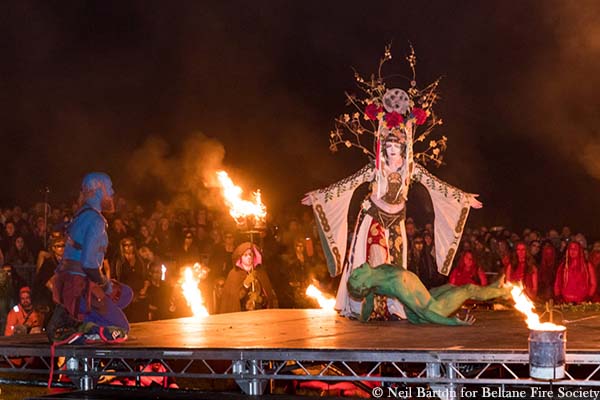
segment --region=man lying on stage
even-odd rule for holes
[[[128,305],[134,294],[128,286],[109,281],[100,271],[108,243],[105,219],[101,212],[114,210],[112,181],[109,176],[103,173],[89,173],[83,179],[80,196],[80,208],[67,228],[66,246],[63,258],[56,271],[53,286],[53,299],[58,304],[48,326],[48,335],[51,341],[72,343],[81,341],[100,340],[107,342],[118,342],[126,339],[129,328],[128,320],[122,310]]]
[[[469,299],[483,301],[501,297],[510,296],[510,287],[502,285],[503,278],[488,286],[481,286],[470,284],[459,286],[447,284],[428,291],[416,274],[403,268],[388,264],[383,264],[373,269],[367,262],[358,268],[354,269],[350,275],[347,286],[350,296],[358,300],[362,299],[361,313],[357,317],[363,322],[367,322],[373,310],[375,295],[381,295],[396,299],[403,304],[409,321],[416,324],[423,323],[435,323],[447,325],[470,325],[474,323],[474,317],[467,317],[463,320],[457,317],[449,317],[455,312]]]

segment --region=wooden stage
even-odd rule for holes
[[[140,374],[131,360],[163,363],[167,368],[165,376],[207,379],[224,378],[247,382],[277,379],[332,380],[373,380],[409,383],[468,383],[531,384],[528,374],[519,372],[528,362],[528,330],[521,314],[515,311],[475,311],[476,323],[470,326],[413,325],[405,321],[371,322],[366,324],[317,309],[294,310],[276,309],[207,316],[201,319],[187,318],[133,324],[128,342],[116,345],[96,344],[77,346],[63,346],[56,349],[56,356],[74,357],[81,362],[78,370],[72,373],[98,377],[113,369],[115,359],[126,365],[125,371],[114,375]],[[593,368],[600,369],[600,314],[579,312],[564,315],[564,323],[567,327],[567,364],[589,365],[583,376],[571,376],[560,384],[599,385],[600,377]],[[36,356],[47,365],[51,350],[44,335],[0,339],[0,355],[6,361],[15,356]],[[467,363],[486,365],[484,372],[475,377],[466,375],[457,365]],[[490,373],[497,368],[506,372],[497,376]],[[225,361],[226,368],[215,367],[215,362],[220,365]],[[320,365],[315,374],[310,367]],[[103,367],[98,367],[98,360],[104,360]],[[0,371],[15,371],[11,366]],[[38,372],[47,371],[42,365]]]
[[[186,318],[138,323],[132,324],[128,342],[116,345],[99,344],[80,346],[68,346],[68,348],[89,349],[170,350],[246,349],[251,350],[296,350],[395,351],[527,351],[529,331],[521,314],[515,311],[475,311],[476,321],[472,326],[413,325],[406,321],[378,321],[366,323],[341,317],[336,314],[317,309],[274,309],[214,315],[199,319]],[[568,339],[567,344],[568,352],[589,352],[600,351],[600,313],[579,313],[572,315],[565,315]],[[0,354],[21,348],[50,349],[45,335],[29,335],[25,336],[0,338]]]
[[[165,349],[252,349],[297,350],[395,351],[399,350],[434,351],[466,350],[477,351],[527,351],[529,331],[521,314],[514,311],[490,311],[475,313],[477,319],[474,325],[453,327],[437,325],[413,325],[406,321],[372,322],[366,324],[317,309],[275,309],[215,315],[199,320],[189,318],[133,324],[129,340],[118,346],[122,348]],[[600,314],[581,314],[568,317],[579,321],[567,323],[568,351],[600,351]]]

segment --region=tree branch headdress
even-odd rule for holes
[[[341,146],[357,148],[374,160],[378,176],[381,170],[383,153],[382,144],[389,135],[395,135],[405,146],[405,159],[404,178],[412,175],[413,159],[422,164],[431,162],[438,166],[442,164],[447,139],[444,135],[438,139],[428,139],[434,128],[443,121],[434,114],[433,106],[439,98],[437,91],[440,78],[422,89],[417,88],[416,75],[416,56],[411,45],[410,53],[406,58],[412,74],[407,90],[387,87],[387,83],[382,73],[384,65],[392,59],[391,46],[387,45],[383,56],[380,60],[377,75],[373,74],[367,80],[355,71],[355,80],[363,95],[345,93],[348,105],[354,108],[353,112],[340,115],[335,121],[335,127],[330,133],[330,150],[335,152]],[[405,185],[403,194],[406,199],[408,185]]]

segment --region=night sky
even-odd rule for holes
[[[70,199],[76,194],[82,175],[93,170],[107,171],[114,179],[117,192],[140,201],[155,200],[176,201],[187,193],[198,193],[206,172],[222,166],[247,189],[261,188],[266,205],[274,212],[299,201],[305,191],[327,185],[354,172],[367,161],[361,153],[352,149],[329,153],[328,133],[337,115],[351,110],[345,107],[344,91],[355,91],[353,68],[365,75],[375,71],[386,44],[391,43],[394,58],[385,71],[390,74],[408,72],[404,58],[412,42],[418,59],[417,80],[421,87],[441,76],[441,99],[436,108],[445,123],[436,133],[450,138],[444,166],[428,168],[439,177],[467,191],[479,193],[485,208],[471,213],[470,224],[506,225],[519,230],[527,226],[543,229],[567,224],[591,238],[600,238],[600,119],[598,93],[600,88],[600,1],[406,1],[370,2],[338,1],[226,1],[220,2],[112,1],[20,1],[0,4],[1,37],[0,90],[3,162],[1,206],[30,205],[42,199],[42,188],[50,187],[50,203]]]

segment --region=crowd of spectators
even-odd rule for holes
[[[189,316],[191,311],[183,296],[180,286],[184,268],[199,263],[201,267],[193,269],[201,279],[200,287],[209,312],[214,314],[218,311],[228,273],[235,267],[232,257],[237,247],[244,242],[256,243],[262,252],[263,269],[269,277],[281,308],[299,308],[316,307],[316,303],[304,294],[306,287],[313,282],[323,291],[335,294],[337,282],[329,276],[312,213],[309,209],[268,221],[267,229],[254,234],[239,230],[228,213],[202,207],[178,208],[157,202],[150,211],[119,198],[116,203],[116,213],[107,216],[109,241],[103,268],[105,274],[132,287],[135,293],[133,302],[126,310],[128,318],[134,322]],[[508,282],[521,282],[530,297],[539,302],[547,301],[576,303],[600,300],[596,279],[600,265],[600,241],[589,245],[582,233],[573,234],[568,227],[541,232],[530,228],[518,233],[502,227],[467,228],[449,278],[438,273],[435,258],[435,240],[431,223],[419,228],[410,217],[406,223],[409,252],[408,268],[420,277],[428,288],[448,283],[459,285],[470,283],[485,285],[504,276]],[[20,207],[0,209],[0,332],[28,332],[44,326],[53,308],[51,288],[54,271],[63,256],[65,242],[64,231],[78,206],[75,202],[70,206],[52,207],[39,203],[26,212]],[[22,314],[17,326],[6,326],[10,310]]]
[[[317,307],[315,303],[306,298],[304,291],[310,282],[321,282],[324,290],[332,289],[311,213],[308,209],[301,219],[290,219],[284,228],[271,221],[266,230],[250,233],[239,229],[226,211],[211,211],[199,206],[193,209],[170,207],[158,201],[149,212],[120,198],[116,202],[116,213],[107,216],[109,243],[102,269],[107,276],[131,286],[135,294],[131,305],[125,310],[130,322],[135,322],[189,316],[192,312],[184,297],[181,288],[184,268],[191,267],[200,284],[204,301],[210,313],[218,312],[227,276],[234,267],[234,251],[242,243],[251,241],[260,246],[264,261],[262,268],[269,276],[278,297],[280,307]],[[26,212],[20,207],[0,209],[0,287],[0,329],[4,332],[9,311],[19,305],[21,289],[27,288],[36,316],[28,321],[42,321],[42,327],[46,324],[54,306],[52,299],[52,278],[64,252],[66,238],[64,232],[78,207],[75,203],[69,206],[53,207],[38,204]]]
[[[459,285],[468,283],[484,285],[502,277],[508,282],[522,285],[529,298],[538,303],[543,303],[551,300],[554,304],[567,303],[598,302],[600,298],[596,277],[600,272],[600,240],[589,244],[584,234],[580,233],[574,234],[568,226],[563,226],[560,232],[556,229],[550,229],[543,233],[534,229],[526,228],[519,234],[503,227],[493,227],[467,228],[463,236],[458,254],[449,277],[449,283]],[[414,243],[418,242],[420,236],[417,232],[410,241]],[[427,249],[428,256],[432,254],[433,249],[430,245]],[[414,260],[409,265],[416,273]],[[418,254],[418,251],[412,250],[410,254]],[[430,235],[426,229],[423,235]]]

